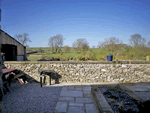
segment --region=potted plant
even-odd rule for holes
[[[112,61],[113,59],[113,53],[112,52],[108,52],[107,55],[107,61]]]

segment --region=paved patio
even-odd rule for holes
[[[40,87],[40,84],[33,84],[29,83],[31,84],[22,84],[24,85],[17,84],[17,86],[13,86],[13,83],[11,88],[11,92],[4,96],[4,103],[3,101],[4,107],[3,112],[13,112],[18,111],[23,113],[27,111],[32,113],[38,110],[40,110],[38,106],[42,106],[42,110],[41,108],[39,113],[99,113],[99,111],[91,93],[91,87],[96,86],[107,84],[111,84],[109,83],[71,83],[53,84],[48,86],[44,85],[43,84],[43,88]],[[144,100],[150,100],[150,83],[136,83],[131,85],[129,84],[124,84],[124,86],[131,90],[134,93]],[[30,107],[28,102],[30,101],[35,101],[34,106],[34,108],[32,103]],[[24,96],[26,99],[26,101],[21,99]],[[113,84],[119,84],[117,83],[110,83]],[[24,105],[27,104],[27,106]],[[33,97],[35,98],[30,98]],[[20,107],[17,106],[19,105]],[[47,105],[49,106],[44,106]],[[10,108],[12,109],[7,109]]]
[[[63,86],[61,93],[56,106],[55,111],[54,113],[63,113],[61,112],[66,113],[99,113],[93,100],[93,98],[91,92],[91,86],[81,86],[83,85],[79,86],[75,85],[73,86]]]

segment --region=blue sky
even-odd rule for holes
[[[63,45],[67,45],[71,47],[73,42],[80,38],[85,38],[89,43],[90,47],[96,46],[97,48],[98,42],[104,42],[105,38],[114,37],[118,38],[128,45],[129,39],[132,34],[138,33],[142,35],[146,40],[150,40],[150,0],[0,0],[1,2],[2,15],[1,24],[1,28],[6,32],[12,36],[19,34],[28,33],[30,38],[32,42],[28,43],[30,47],[48,47],[48,41],[50,37],[58,34],[62,34],[65,39]]]

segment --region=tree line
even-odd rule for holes
[[[106,38],[104,42],[99,42],[97,47],[103,49],[104,49],[110,52],[111,53],[115,53],[116,49],[122,47],[126,48],[131,47],[137,48],[140,47],[150,47],[150,41],[146,42],[148,41],[139,34],[133,34],[129,40],[130,44],[128,45],[123,43],[122,41],[115,37]],[[65,52],[69,52],[70,51],[70,47],[66,45],[67,46],[63,46],[63,41],[64,39],[62,35],[58,34],[58,35],[50,37],[49,40],[49,45],[52,49],[53,54],[55,52],[61,53],[59,52],[61,52],[61,48],[63,47]],[[82,39],[77,39],[72,45],[72,49],[78,52],[81,52],[89,50],[89,44],[86,40],[81,38]],[[95,48],[95,46],[91,46],[94,48]]]
[[[106,38],[104,42],[99,42],[97,46],[97,48],[105,49],[106,50],[110,52],[111,53],[115,53],[117,47],[118,48],[122,47],[126,48],[131,47],[131,46],[135,48],[144,47],[150,47],[150,41],[148,41],[143,37],[139,34],[133,34],[129,40],[130,44],[128,45],[123,43],[122,41],[115,37]],[[52,53],[60,53],[62,52],[61,49],[63,47],[65,52],[70,52],[70,47],[66,45],[67,46],[63,46],[63,41],[65,40],[63,36],[60,34],[58,34],[49,38],[48,45],[51,47]],[[82,38],[81,39],[77,39],[74,43],[73,41],[72,48],[73,50],[79,52],[79,53],[89,50],[89,44],[86,39]],[[24,34],[19,34],[14,36],[14,38],[22,44],[27,47],[29,47],[29,44],[28,46],[27,42],[31,42],[30,38],[29,38],[27,33],[22,33]],[[94,48],[95,48],[95,44],[94,46],[91,47]]]

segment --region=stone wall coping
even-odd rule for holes
[[[150,61],[4,61],[4,64],[31,64],[29,63],[34,64],[44,64],[42,63],[47,64],[150,64]]]

